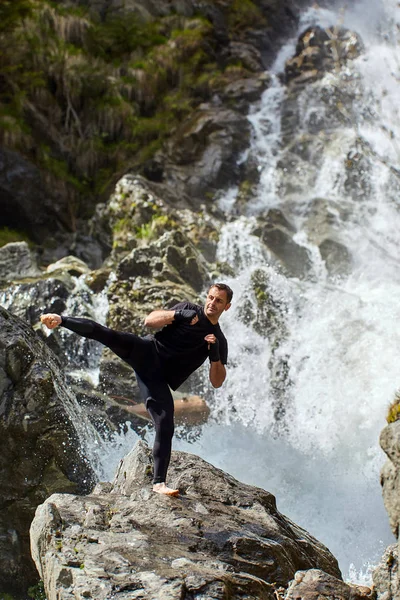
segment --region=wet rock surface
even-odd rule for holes
[[[378,566],[374,569],[373,576],[373,585],[379,600],[397,600],[400,596],[400,588],[398,564],[398,544],[393,544],[387,548]]]
[[[48,600],[90,597],[100,600],[112,597],[117,599],[192,598],[273,598],[276,586],[286,586],[298,569],[320,568],[340,579],[337,562],[325,547],[303,530],[279,513],[273,496],[267,492],[241,483],[197,457],[186,453],[173,453],[169,481],[181,490],[181,497],[171,499],[151,492],[151,452],[141,441],[121,463],[112,484],[98,484],[91,495],[84,497],[57,494],[50,497],[37,511],[31,529],[33,557],[45,584]]]
[[[0,307],[0,436],[1,440],[0,471],[1,488],[0,495],[0,592],[4,590],[20,593],[27,585],[37,582],[37,574],[30,557],[29,536],[29,527],[37,505],[41,503],[53,492],[87,493],[94,486],[95,476],[82,445],[88,432],[85,428],[86,419],[73,395],[69,392],[62,376],[61,367],[55,356],[27,324]]]
[[[364,586],[348,584],[318,569],[311,569],[307,571],[298,571],[289,587],[284,600],[368,600],[375,600],[377,594],[371,588]]]
[[[335,26],[325,29],[318,27],[310,27],[300,36],[296,48],[295,56],[286,62],[285,71],[286,83],[293,85],[308,83],[322,77],[328,72],[339,69],[346,61],[356,59],[364,50],[361,38],[356,33],[341,27]]]

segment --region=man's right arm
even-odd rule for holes
[[[152,328],[160,328],[170,324],[174,321],[175,311],[171,310],[155,310],[150,313],[145,319],[145,326]]]
[[[145,319],[145,325],[152,328],[160,328],[173,323],[174,321],[179,323],[186,322],[192,325],[198,322],[198,317],[196,311],[191,309],[180,309],[178,310],[156,310],[151,312]]]

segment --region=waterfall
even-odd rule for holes
[[[179,440],[175,447],[197,453],[246,482],[263,487],[276,495],[279,509],[326,544],[338,559],[345,579],[369,583],[371,568],[378,562],[385,546],[393,542],[381,496],[379,473],[385,459],[378,442],[389,404],[399,384],[398,359],[400,332],[396,327],[400,293],[398,232],[400,228],[398,193],[400,189],[399,116],[400,56],[395,39],[400,13],[397,1],[378,4],[359,2],[338,14],[315,7],[304,13],[298,34],[311,24],[326,27],[341,25],[359,33],[365,46],[361,56],[306,88],[297,97],[298,128],[290,133],[290,144],[300,144],[307,138],[309,156],[292,166],[288,152],[288,135],[282,115],[287,92],[279,77],[286,59],[294,55],[297,36],[283,47],[272,69],[272,81],[260,104],[252,108],[249,119],[253,127],[253,141],[248,153],[256,163],[260,176],[257,192],[238,216],[236,202],[238,188],[229,190],[220,200],[220,206],[228,220],[221,233],[217,259],[230,263],[237,275],[226,282],[234,289],[233,307],[221,317],[221,326],[229,341],[230,353],[227,382],[212,395],[212,419],[203,429],[201,439],[191,445]],[[257,218],[270,209],[280,209],[297,229],[293,241],[306,252],[310,265],[307,277],[286,276],[277,266],[275,258],[255,234]],[[268,292],[278,310],[279,329],[272,341],[257,329],[257,299],[254,286],[254,273],[268,283]],[[346,269],[331,273],[321,254],[319,234],[322,226],[351,257]],[[332,123],[329,110],[343,113]]]

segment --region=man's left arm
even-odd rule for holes
[[[209,379],[214,388],[218,388],[221,387],[225,380],[226,376],[226,370],[224,366],[221,361],[215,362],[215,361],[210,363]]]
[[[213,387],[217,388],[221,387],[225,380],[226,376],[226,370],[224,364],[221,362],[219,346],[219,341],[214,334],[210,334],[205,337],[205,339],[208,343],[209,347],[210,369],[209,374],[209,378],[211,383]]]

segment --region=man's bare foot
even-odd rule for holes
[[[153,485],[153,491],[157,493],[162,494],[169,496],[178,496],[179,494],[179,490],[177,489],[168,488],[164,482],[162,483],[157,483]]]

